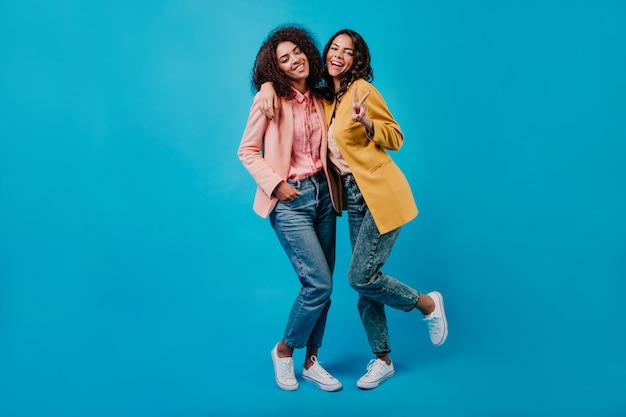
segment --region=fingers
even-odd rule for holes
[[[362,106],[365,102],[369,96],[371,92],[369,90],[363,97],[360,101],[359,104]]]
[[[365,106],[360,106],[362,105],[355,104],[353,107],[352,116],[352,120],[356,122],[361,122],[361,121],[365,116],[367,112],[367,110]]]
[[[371,91],[366,92],[362,99],[358,101],[358,85],[355,85],[353,91],[353,105],[357,104],[357,102],[359,106],[362,106],[370,95]]]
[[[271,114],[265,107],[261,106],[259,106],[259,111],[265,116],[271,119]]]
[[[355,84],[353,91],[352,116],[352,121],[359,122],[363,123],[363,121],[367,115],[367,108],[364,104],[370,95],[372,91],[367,91],[361,99],[360,101],[358,98],[358,85]]]
[[[258,104],[258,108],[261,113],[269,119],[273,119],[274,115],[274,108],[272,100],[263,98],[260,98]]]
[[[294,192],[287,195],[282,199],[280,200],[288,202],[295,200],[297,196],[301,194],[301,192],[295,189],[294,188]]]
[[[275,114],[275,109],[279,109],[279,98],[275,92],[274,88],[271,82],[265,82],[260,86],[259,93],[259,108],[263,115],[272,120]]]
[[[297,196],[301,194],[301,192],[290,184],[284,181],[277,186],[277,187],[273,194],[281,201],[289,202],[294,200]]]
[[[268,119],[273,120],[275,113],[275,109],[278,109],[279,105],[279,98],[277,95],[273,95],[272,100],[267,100],[266,102],[262,102],[262,107],[261,111]]]

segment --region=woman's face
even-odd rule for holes
[[[278,44],[276,51],[276,56],[279,68],[292,82],[297,87],[306,85],[306,80],[309,75],[309,64],[306,56],[297,45],[290,41],[286,41]]]
[[[354,46],[351,37],[346,34],[340,34],[332,40],[331,45],[325,58],[327,70],[330,76],[334,78],[339,78],[348,71],[352,67],[354,59]]]

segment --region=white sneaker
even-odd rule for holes
[[[377,387],[380,383],[394,375],[394,371],[393,362],[387,365],[385,361],[378,359],[371,359],[367,366],[367,373],[357,381],[357,386],[362,389],[372,389]]]
[[[336,391],[342,388],[342,384],[325,370],[319,363],[316,356],[312,356],[313,365],[310,366],[308,370],[303,367],[302,374],[302,379],[317,384],[323,391]]]
[[[291,391],[298,389],[299,385],[295,377],[293,361],[292,357],[284,358],[278,357],[277,350],[277,345],[271,350],[271,356],[273,361],[276,383],[282,390]]]
[[[443,297],[439,292],[435,291],[426,294],[429,296],[435,301],[435,308],[433,312],[424,316],[424,321],[426,322],[430,336],[431,341],[433,345],[438,346],[444,343],[448,334],[448,327],[444,308]]]

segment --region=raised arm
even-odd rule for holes
[[[388,108],[382,96],[374,86],[366,82],[361,80],[361,86],[369,89],[359,100],[358,95],[358,87],[356,81],[353,87],[353,103],[352,116],[353,120],[359,122],[365,126],[369,139],[376,144],[386,149],[393,150],[399,150],[403,143],[403,135],[399,125]]]

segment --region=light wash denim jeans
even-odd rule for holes
[[[283,342],[294,349],[304,347],[317,348],[321,347],[333,288],[332,276],[335,260],[336,214],[333,208],[327,182],[323,171],[300,181],[287,181],[302,193],[290,202],[279,202],[270,216],[270,221],[280,242],[289,258],[302,286],[292,306],[284,333]]]
[[[401,229],[398,228],[381,236],[371,214],[352,175],[343,176],[343,185],[347,194],[349,231],[352,248],[352,257],[348,272],[349,284],[359,293],[358,310],[372,350],[375,355],[383,355],[391,351],[385,311],[385,305],[404,311],[409,311],[415,308],[420,294],[412,288],[394,278],[383,273],[381,269],[388,258]]]

